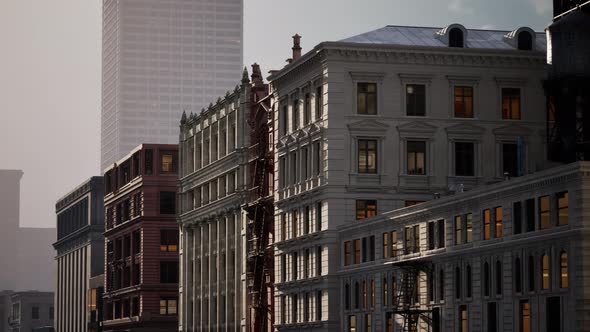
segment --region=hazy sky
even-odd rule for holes
[[[0,0],[0,169],[22,169],[24,173],[21,190],[21,225],[49,227],[55,224],[54,205],[56,200],[84,180],[99,173],[100,131],[101,1],[96,0]],[[342,39],[390,24],[399,25],[442,26],[457,22],[467,27],[509,30],[526,25],[540,32],[551,21],[551,0],[416,0],[410,1],[388,0],[245,0],[244,58],[247,65],[258,61],[264,72],[282,67],[290,54],[291,36],[298,32],[302,37],[303,53],[322,41]]]

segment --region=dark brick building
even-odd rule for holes
[[[105,331],[170,331],[177,330],[178,292],[178,228],[175,217],[176,209],[176,188],[178,177],[178,145],[165,145],[143,144],[135,149],[126,157],[106,170],[104,175],[105,187],[105,281],[103,326]]]

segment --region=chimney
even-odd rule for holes
[[[301,50],[300,44],[301,36],[297,34],[296,34],[291,38],[293,38],[292,57],[292,61],[296,61],[297,59],[301,57]]]
[[[262,75],[260,70],[260,66],[256,63],[255,62],[252,66],[251,82],[256,86],[261,85],[263,84],[263,80]]]

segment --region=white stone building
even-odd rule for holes
[[[181,167],[179,193],[181,200],[181,211],[179,215],[181,247],[180,252],[181,269],[179,323],[179,331],[208,331],[217,330],[238,331],[246,324],[245,290],[245,229],[246,217],[241,206],[248,201],[245,194],[248,179],[247,166],[248,162],[249,132],[247,121],[250,109],[250,87],[247,72],[240,86],[198,114],[182,117],[179,148]]]
[[[339,280],[338,315],[343,318],[339,330],[350,331],[552,331],[588,331],[590,325],[587,314],[588,264],[587,254],[588,206],[590,163],[582,162],[558,167],[449,196],[389,212],[361,223],[350,223],[339,228],[340,255],[335,264]],[[412,270],[420,276],[406,298],[404,281],[408,266],[419,268]],[[401,314],[405,309],[425,311],[417,317],[416,329],[410,328]]]
[[[363,224],[367,218],[432,198],[435,193],[458,192],[503,179],[505,172],[515,177],[545,168],[545,107],[542,85],[545,69],[545,36],[525,28],[508,31],[467,30],[457,23],[444,28],[426,28],[391,26],[340,41],[321,43],[303,56],[294,47],[293,62],[269,77],[274,103],[275,187],[275,330],[344,330],[341,267],[343,252],[339,229]],[[377,243],[369,238],[364,246],[371,247]]]

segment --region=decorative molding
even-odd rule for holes
[[[385,76],[385,73],[381,72],[349,72],[349,73],[351,77],[354,81],[365,81],[363,80],[370,81],[382,81]]]
[[[380,136],[384,136],[390,126],[388,124],[378,121],[375,119],[365,119],[346,125],[351,133],[352,134],[358,136],[366,135],[373,136],[375,135]]]
[[[449,139],[480,139],[485,133],[486,129],[482,127],[473,124],[467,123],[462,123],[445,128],[445,130]]]
[[[433,77],[434,79],[435,75],[431,74],[417,73],[399,73],[398,75],[401,80],[404,81],[420,81],[430,83]]]
[[[492,130],[493,134],[497,136],[508,136],[512,137],[523,136],[530,136],[533,132],[533,130],[529,127],[524,126],[517,124],[512,124],[497,128],[496,128]]]
[[[400,134],[400,136],[403,136],[415,134],[421,134],[429,136],[433,136],[437,130],[439,128],[424,121],[415,121],[406,123],[397,126],[398,131]]]

